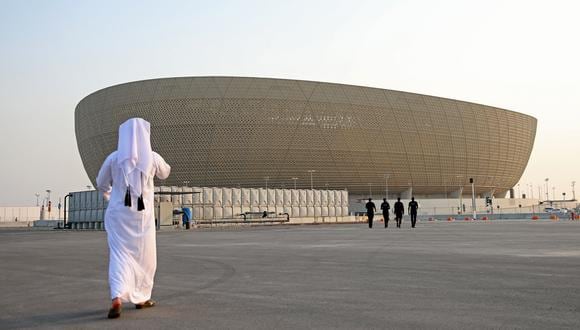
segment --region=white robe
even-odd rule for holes
[[[124,206],[125,193],[127,188],[122,170],[117,163],[117,152],[115,151],[107,157],[100,170],[97,177],[97,187],[109,201],[105,216],[105,227],[107,234],[109,249],[109,282],[111,293],[111,299],[120,297],[123,302],[141,303],[151,298],[152,291],[157,262],[156,251],[156,238],[154,212],[154,190],[153,177],[156,176],[160,179],[168,178],[171,168],[159,154],[153,152],[153,164],[151,172],[147,177],[143,177],[144,181],[142,194],[145,207],[144,211],[137,211],[137,196],[131,193],[132,207]]]

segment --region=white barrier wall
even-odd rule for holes
[[[237,188],[233,188],[232,191],[232,198],[233,204],[234,206],[238,206],[242,205],[241,190],[242,189]]]
[[[223,188],[222,190],[222,194],[223,206],[226,207],[230,207],[234,204],[233,203],[232,197],[233,197],[231,188]]]
[[[300,204],[300,191],[295,189],[291,190],[291,205],[294,206],[299,206]]]
[[[171,195],[168,195],[164,194],[159,196],[159,201],[162,202],[170,202],[171,200]],[[160,192],[166,192],[164,193],[171,192],[171,187],[161,186],[160,188]]]
[[[40,207],[35,206],[33,207],[0,207],[0,222],[4,223],[9,222],[23,222],[39,220],[40,214]],[[58,209],[53,208],[51,213],[51,217],[56,218],[58,215]],[[46,213],[46,218],[48,218],[48,213]]]
[[[288,213],[291,218],[306,217],[339,217],[348,215],[348,191],[296,189],[233,188],[160,186],[155,188],[155,191],[165,193],[155,195],[155,202],[171,202],[176,210],[186,206],[192,208],[192,219],[230,219],[241,218],[240,214],[246,212],[260,212],[267,211],[279,214]],[[69,201],[69,207],[68,220],[72,222],[88,222],[103,221],[107,203],[103,200],[102,195],[96,191],[74,192]],[[0,221],[7,219],[6,210],[4,214],[0,213]],[[56,214],[54,206],[51,215]]]
[[[280,189],[276,189],[275,192],[275,205],[279,207],[285,205],[284,194],[284,190]]]
[[[185,205],[192,205],[193,203],[193,188],[191,187],[182,187],[182,192],[187,194],[182,195],[182,204]]]

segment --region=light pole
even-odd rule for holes
[[[553,200],[555,200],[555,186],[552,186],[553,196]]]
[[[266,183],[266,187],[265,185],[266,190],[266,194],[267,212],[269,212],[269,201],[268,184],[269,176],[265,176],[264,178]]]
[[[550,200],[549,199],[549,188],[548,186],[549,178],[545,178],[546,186],[546,201]]]
[[[459,187],[459,191],[458,189],[459,195],[459,214],[462,214],[463,212],[463,205],[462,201],[463,189],[463,184],[462,182],[460,186]],[[464,177],[460,175],[456,175],[456,177],[459,181],[460,180]]]
[[[296,177],[293,177],[291,178],[294,182],[294,188],[296,191],[296,181],[300,178]]]
[[[565,197],[566,193],[564,192],[562,193],[563,197],[563,201],[565,201]]]
[[[40,194],[39,193],[35,193],[36,199],[36,206],[39,206],[39,198]]]
[[[576,200],[575,195],[575,189],[574,191],[575,183],[577,182],[573,181],[572,181],[571,185],[572,189],[572,195],[573,195],[572,197],[574,201]]]
[[[388,174],[386,174],[384,175],[385,179],[385,197],[388,202],[388,178],[391,176]]]
[[[313,173],[317,171],[315,170],[309,170],[306,172],[310,173],[310,180],[311,186],[311,190],[313,190]]]
[[[50,196],[51,190],[49,189],[46,190],[47,194],[47,203],[48,217],[50,220],[51,216],[50,218],[51,212],[51,201]]]
[[[474,184],[474,179],[472,178],[470,178],[470,182],[472,187],[472,204],[473,214],[473,218],[475,221],[477,216],[476,211],[475,195]]]
[[[520,184],[518,182],[517,186],[518,192],[518,198],[522,199],[521,198]]]

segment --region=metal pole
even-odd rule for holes
[[[312,191],[313,189],[313,173],[317,171],[315,170],[308,170],[309,174],[310,172],[311,189]]]
[[[572,188],[573,199],[574,201],[576,200],[575,195],[575,189],[574,191],[575,183],[577,182],[573,181],[572,182],[571,184]]]
[[[473,214],[473,218],[475,221],[477,217],[476,210],[475,195],[474,186],[474,182],[473,178],[470,178],[470,180],[472,188],[472,204]]]
[[[51,218],[51,207],[52,209],[50,196],[51,190],[49,189],[46,190],[47,194],[47,202],[48,216],[49,221]]]
[[[73,196],[73,195],[69,193],[64,198],[64,206],[63,223],[63,227],[66,228],[67,222],[67,198],[69,198]]]
[[[548,184],[549,178],[547,178],[545,179],[546,185],[546,201],[550,200],[549,199],[549,189]]]
[[[269,177],[267,175],[265,178],[266,184],[265,189],[266,187],[266,199],[267,207],[267,211],[269,211],[269,200],[268,185],[268,181]]]

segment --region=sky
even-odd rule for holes
[[[74,109],[80,100],[94,91],[123,82],[163,77],[220,75],[269,77],[321,81],[392,89],[450,98],[504,108],[531,115],[539,120],[534,148],[516,194],[526,193],[537,198],[539,185],[545,191],[547,177],[551,197],[572,196],[571,182],[577,180],[580,195],[580,45],[580,2],[557,0],[548,1],[492,0],[389,1],[353,0],[176,1],[0,0],[0,198],[0,206],[36,206],[36,193],[44,198],[50,189],[53,202],[71,191],[85,190],[90,183],[79,156],[74,129]]]

